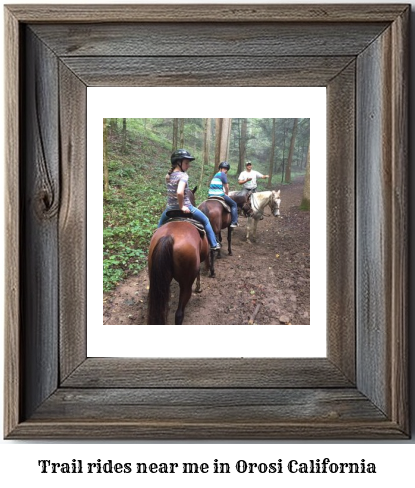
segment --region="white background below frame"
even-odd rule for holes
[[[87,88],[88,167],[87,172],[87,297],[87,357],[299,357],[326,357],[326,120],[326,88],[232,87],[138,87],[131,88],[109,87]],[[311,118],[311,206],[311,256],[311,325],[228,325],[182,326],[102,325],[103,306],[102,235],[102,169],[102,118],[153,118],[178,116],[189,118],[210,117]],[[284,186],[282,191],[281,215],[284,216]],[[217,284],[227,286],[218,273]],[[204,280],[209,279],[202,275],[202,290]],[[166,160],[166,171],[170,163]]]

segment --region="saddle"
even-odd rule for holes
[[[225,210],[229,213],[231,212],[231,210],[230,208],[226,203],[223,197],[209,197],[208,200],[215,200],[220,202],[223,206]]]
[[[192,218],[192,214],[182,212],[181,210],[171,210],[167,212],[166,211],[166,215],[169,219],[165,222],[167,223],[177,221],[183,221],[191,223],[198,231],[202,240],[206,234],[203,224],[196,220]]]

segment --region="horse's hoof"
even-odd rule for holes
[[[230,256],[234,255],[233,254],[231,251],[227,254]]]

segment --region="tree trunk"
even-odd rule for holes
[[[246,154],[247,132],[247,118],[243,118],[242,121],[241,134],[239,148],[239,155],[238,174],[239,174],[244,170],[245,166]]]
[[[307,160],[306,162],[304,159],[305,147],[307,147],[303,144],[302,143],[301,150],[301,162],[300,166],[302,169],[306,167]]]
[[[221,143],[222,123],[223,119],[217,118],[215,118],[215,152],[214,169],[213,173],[214,175],[217,171],[219,162],[220,162],[220,147]]]
[[[109,130],[111,133],[112,136],[117,130],[118,128],[118,119],[116,118],[110,118],[109,121]]]
[[[307,160],[306,171],[304,188],[303,197],[301,205],[302,210],[310,210],[310,143],[308,147]]]
[[[179,119],[177,118],[173,118],[173,129],[172,152],[173,152],[178,149],[178,137]]]
[[[125,118],[123,118],[123,122],[122,137],[122,153],[124,154],[126,153],[126,149],[127,131],[127,119]]]
[[[179,132],[180,148],[184,148],[185,143],[184,140],[184,127],[185,119],[179,119],[180,123],[179,124]]]
[[[218,171],[218,167],[220,162],[227,160],[229,152],[230,132],[229,128],[231,123],[232,119],[228,118],[216,118],[215,121],[215,161],[214,174]]]
[[[232,131],[232,119],[227,119],[229,120],[228,127],[228,133],[227,137],[228,137],[227,143],[227,147],[225,160],[228,161],[229,159],[230,143]]]
[[[285,157],[286,139],[286,118],[284,121],[284,128],[283,147],[283,155],[282,162],[281,179],[281,183],[285,182],[284,181],[285,169]]]
[[[204,121],[204,128],[203,151],[203,155],[201,171],[199,182],[199,186],[201,187],[202,185],[202,181],[205,167],[208,168],[209,162],[209,149],[210,145],[211,123],[211,119],[207,117]]]
[[[286,171],[285,178],[286,183],[291,183],[291,167],[293,158],[295,143],[296,136],[297,134],[298,122],[298,118],[295,118],[294,120],[292,133],[291,140],[290,149],[288,158]]]
[[[107,137],[108,133],[107,124],[107,120],[105,117],[103,120],[103,162],[104,184],[104,200],[108,200],[109,188],[109,177],[108,167],[107,144]]]
[[[273,118],[272,127],[272,137],[271,150],[269,167],[269,171],[268,188],[272,188],[272,180],[274,165],[275,152],[276,140],[276,120],[277,119]]]

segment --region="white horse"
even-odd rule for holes
[[[252,223],[253,220],[253,224],[252,239],[255,240],[256,238],[256,232],[258,221],[263,217],[264,209],[268,204],[271,209],[272,214],[276,217],[280,215],[280,190],[276,191],[275,190],[271,191],[266,191],[254,193],[251,194],[250,201],[253,212],[251,216],[248,216],[247,225],[247,231],[246,238],[248,242],[249,240]]]

